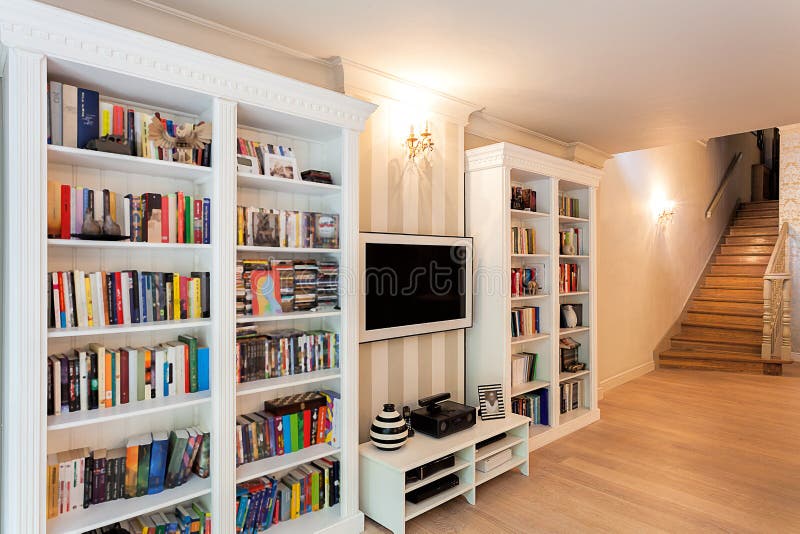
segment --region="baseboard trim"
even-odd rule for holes
[[[613,388],[623,384],[650,372],[655,370],[655,362],[649,361],[600,381],[599,386],[603,391],[604,393]]]
[[[793,361],[797,361],[800,362],[800,352],[791,352],[790,357]]]
[[[599,420],[600,418],[600,410],[591,410],[581,417],[572,420],[562,425],[558,425],[539,435],[530,438],[529,443],[529,449],[531,453],[534,450],[542,447],[574,432]]]

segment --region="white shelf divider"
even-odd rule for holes
[[[185,484],[175,488],[167,489],[160,493],[127,499],[119,499],[91,506],[86,509],[80,509],[56,517],[47,521],[47,531],[52,533],[65,534],[80,534],[84,532],[120,521],[174,506],[186,501],[209,494],[211,490],[210,478],[205,479],[192,475]]]
[[[105,170],[167,178],[173,178],[191,180],[201,183],[211,179],[213,172],[211,167],[206,167],[181,163],[151,159],[147,158],[53,145],[47,145],[47,152],[48,163],[100,169]]]
[[[173,250],[200,251],[207,251],[211,250],[211,244],[179,243],[153,243],[121,241],[110,241],[71,239],[48,239],[47,243],[49,247],[84,249],[114,249],[135,251],[154,250],[152,251]]]
[[[244,173],[237,173],[237,186],[244,187],[268,190],[277,192],[310,195],[320,195],[325,196],[341,194],[341,186],[333,184],[327,184],[311,182],[299,180],[292,180],[256,174]]]
[[[321,382],[335,380],[339,379],[341,375],[338,368],[330,368],[304,373],[249,382],[239,383],[237,386],[237,396],[243,396],[276,391],[282,389]]]
[[[327,310],[329,311],[293,312],[272,315],[258,316],[243,316],[237,317],[237,324],[271,322],[275,322],[302,319],[315,319],[329,317],[337,317],[341,315],[340,310]]]
[[[57,415],[48,416],[47,421],[48,431],[69,429],[92,425],[105,423],[119,419],[146,416],[166,411],[182,409],[207,403],[210,401],[210,390],[201,392],[178,395],[123,404],[110,408],[64,413]]]
[[[525,383],[514,386],[512,386],[511,391],[511,396],[513,397],[544,388],[549,387],[550,382],[543,380],[533,380]]]
[[[260,253],[265,254],[278,254],[282,253],[287,254],[333,254],[337,255],[340,253],[340,249],[336,248],[314,248],[278,247],[250,246],[245,246],[239,245],[236,252]]]
[[[53,328],[48,329],[47,334],[49,338],[63,338],[87,336],[95,336],[117,334],[149,333],[153,332],[197,328],[210,326],[211,319],[187,319],[185,320],[157,321],[144,323],[139,323],[98,327],[93,326],[89,327]]]
[[[262,476],[268,475],[279,471],[288,470],[303,464],[322,458],[340,453],[341,449],[323,443],[311,446],[292,453],[262,459],[241,465],[236,470],[236,482],[238,483]]]

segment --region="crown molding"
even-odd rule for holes
[[[466,125],[472,113],[482,108],[482,106],[415,83],[342,57],[336,56],[329,59],[329,63],[336,71],[336,77],[337,89],[346,94],[365,94],[422,107],[428,110],[447,117],[462,127]]]
[[[375,108],[373,104],[244,64],[54,7],[27,0],[0,0],[0,42],[6,46],[24,49],[139,77],[159,80],[163,83],[207,94],[284,112],[344,128],[362,130],[366,120]]]
[[[329,61],[321,58],[257,36],[210,20],[179,9],[174,8],[153,0],[130,0],[133,2],[143,6],[187,21],[213,30],[222,33],[266,47],[294,57],[319,64],[326,67],[330,67]]]
[[[568,143],[524,127],[490,115],[482,111],[471,114],[469,124],[465,127],[465,132],[479,137],[500,143],[507,142],[532,149],[547,154],[572,161],[577,161],[583,164],[602,169],[605,162],[613,156],[591,146],[581,142]]]
[[[579,183],[592,187],[598,187],[603,174],[603,170],[574,161],[568,160],[533,149],[505,142],[502,142],[465,151],[465,171],[470,172],[498,167],[506,167]]]

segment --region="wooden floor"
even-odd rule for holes
[[[781,377],[702,371],[661,369],[607,392],[601,404],[601,421],[533,453],[530,479],[513,471],[478,487],[476,507],[459,498],[406,523],[408,533],[486,533],[673,532],[800,533],[800,372]],[[366,533],[389,532],[367,518]]]

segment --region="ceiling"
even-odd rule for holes
[[[474,0],[436,0],[425,2],[383,2],[372,0],[265,2],[259,0],[158,0],[162,4],[321,58],[340,56],[484,106],[485,113],[568,142],[580,141],[613,153],[800,122],[800,37],[797,33],[800,5],[797,0],[604,0],[506,0],[490,2]]]

